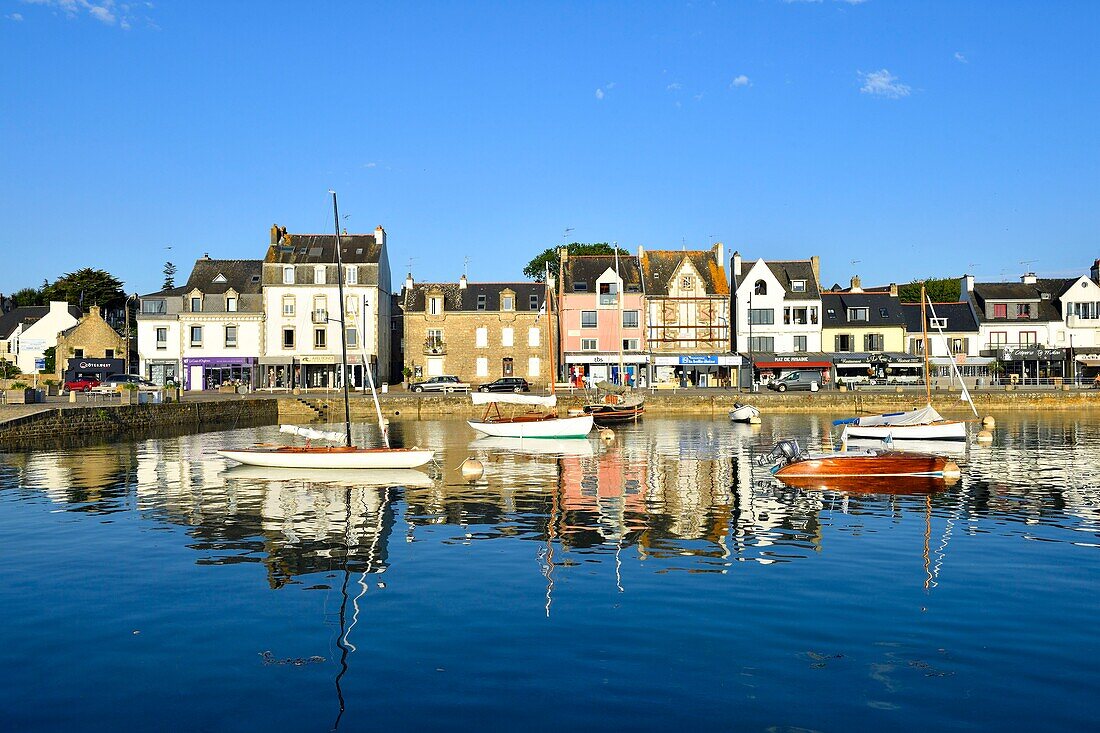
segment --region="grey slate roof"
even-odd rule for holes
[[[933,303],[936,316],[947,321],[944,332],[978,332],[978,323],[969,304],[964,302],[953,302],[951,303]],[[921,318],[921,307],[919,303],[903,303],[902,307],[904,314],[908,333],[921,333],[922,329]],[[932,315],[929,311],[926,315],[928,320],[928,330],[930,334],[936,332],[931,323]]]
[[[187,290],[185,286],[179,286],[173,288],[165,289],[139,296],[140,299],[160,297],[182,296]]]
[[[478,312],[478,296],[485,296],[485,304],[484,311],[499,311],[502,291],[509,289],[515,292],[515,312],[537,312],[544,305],[545,285],[537,282],[523,281],[521,282],[489,283],[468,283],[466,288],[460,288],[459,283],[415,283],[411,289],[404,288],[403,307],[406,313],[421,312],[425,311],[427,294],[431,291],[443,292],[444,300],[444,310],[452,312],[459,311]],[[531,308],[531,295],[537,296],[537,307]]]
[[[262,260],[243,260],[202,258],[196,261],[188,281],[181,291],[188,292],[196,289],[206,294],[219,294],[227,292],[231,288],[241,294],[257,294],[261,292]],[[214,282],[219,275],[224,276],[226,282]]]
[[[667,296],[669,292],[668,287],[670,280],[678,271],[684,259],[688,259],[701,276],[705,293],[712,296],[729,296],[729,288],[724,267],[715,260],[716,245],[712,250],[656,250],[643,252],[641,260],[642,273],[645,283],[645,295],[650,296]]]
[[[264,263],[287,264],[332,264],[336,262],[335,249],[335,235],[309,234],[289,234],[283,244],[271,244],[264,259]],[[341,262],[349,264],[378,263],[382,248],[373,234],[341,234]]]
[[[784,288],[784,299],[795,300],[817,300],[820,296],[820,291],[809,259],[796,261],[765,261],[765,263]],[[806,288],[804,292],[792,291],[791,286],[793,280],[805,280]]]
[[[827,293],[821,294],[823,314],[821,322],[823,328],[833,328],[851,325],[868,326],[906,326],[906,319],[899,299],[887,292],[871,292],[853,293],[849,292]],[[849,323],[847,319],[847,308],[868,307],[868,320]],[[834,313],[830,317],[830,309]]]
[[[1005,283],[975,283],[973,293],[980,322],[1017,323],[1027,319],[1019,319],[1012,315],[1006,318],[995,318],[989,317],[985,314],[987,301],[1028,301],[1038,304],[1038,318],[1030,320],[1051,322],[1063,320],[1062,319],[1055,299],[1065,291],[1052,292],[1050,283],[1057,287],[1062,280],[1049,280],[1045,279],[1034,284],[1009,282]],[[1050,299],[1043,300],[1041,293],[1050,293]]]
[[[575,283],[581,282],[586,284],[587,292],[596,292],[596,282],[600,276],[609,269],[615,271],[615,255],[591,255],[589,256],[570,256],[565,262],[563,268],[563,278],[564,293],[575,293]],[[620,254],[618,258],[619,272],[626,292],[641,292],[641,270],[637,256]]]
[[[25,306],[17,307],[0,316],[0,339],[8,339],[21,323],[26,327],[32,325],[49,313],[51,307],[47,306]],[[78,320],[82,315],[82,311],[78,306],[68,305],[68,313]]]

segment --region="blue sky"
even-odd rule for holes
[[[386,226],[395,281],[403,278],[411,256],[417,280],[456,279],[467,256],[472,280],[516,279],[531,255],[562,240],[615,241],[629,248],[707,247],[716,240],[748,257],[799,258],[819,254],[826,285],[858,273],[867,284],[973,271],[982,279],[1016,278],[1027,267],[1049,275],[1085,272],[1099,253],[1100,157],[1097,40],[1100,2],[837,1],[489,3],[246,2],[61,0],[0,0],[0,252],[0,293],[88,265],[107,268],[140,293],[159,288],[163,261],[173,259],[185,277],[195,257],[262,258],[272,222],[301,233],[332,230],[327,188],[338,189],[350,232]]]

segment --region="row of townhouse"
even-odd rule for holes
[[[175,383],[190,391],[244,386],[255,389],[329,388],[340,386],[342,351],[339,317],[339,278],[342,274],[350,386],[364,387],[367,367],[379,381],[389,380],[391,309],[390,277],[385,231],[379,226],[373,234],[341,235],[342,273],[336,267],[335,235],[291,234],[273,225],[268,249],[263,260],[213,259],[207,256],[196,262],[185,285],[141,296],[137,319],[139,372],[158,384]]]

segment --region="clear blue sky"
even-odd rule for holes
[[[659,248],[708,247],[713,237],[748,257],[799,258],[819,254],[826,285],[858,272],[867,284],[973,271],[982,279],[1016,278],[1030,259],[1040,275],[1086,271],[1100,252],[1099,2],[935,2],[926,0],[558,3],[251,2],[55,0],[0,0],[0,293],[91,264],[122,276],[130,292],[158,289],[164,260],[173,259],[185,278],[195,257],[260,258],[273,222],[300,233],[332,230],[327,188],[338,189],[350,232],[386,226],[395,281],[402,279],[411,255],[417,279],[457,279],[467,255],[472,280],[516,279],[528,258],[573,228],[570,239]]]

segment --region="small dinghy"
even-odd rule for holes
[[[747,423],[755,417],[759,417],[760,413],[758,409],[751,405],[744,405],[740,403],[735,403],[734,407],[729,413],[729,418],[732,422]]]
[[[884,450],[863,450],[814,453],[803,451],[795,440],[782,440],[777,443],[770,453],[757,459],[757,464],[763,466],[771,465],[770,473],[788,486],[805,489],[874,493],[925,493],[939,490],[956,482],[962,473],[955,462],[942,456]]]

